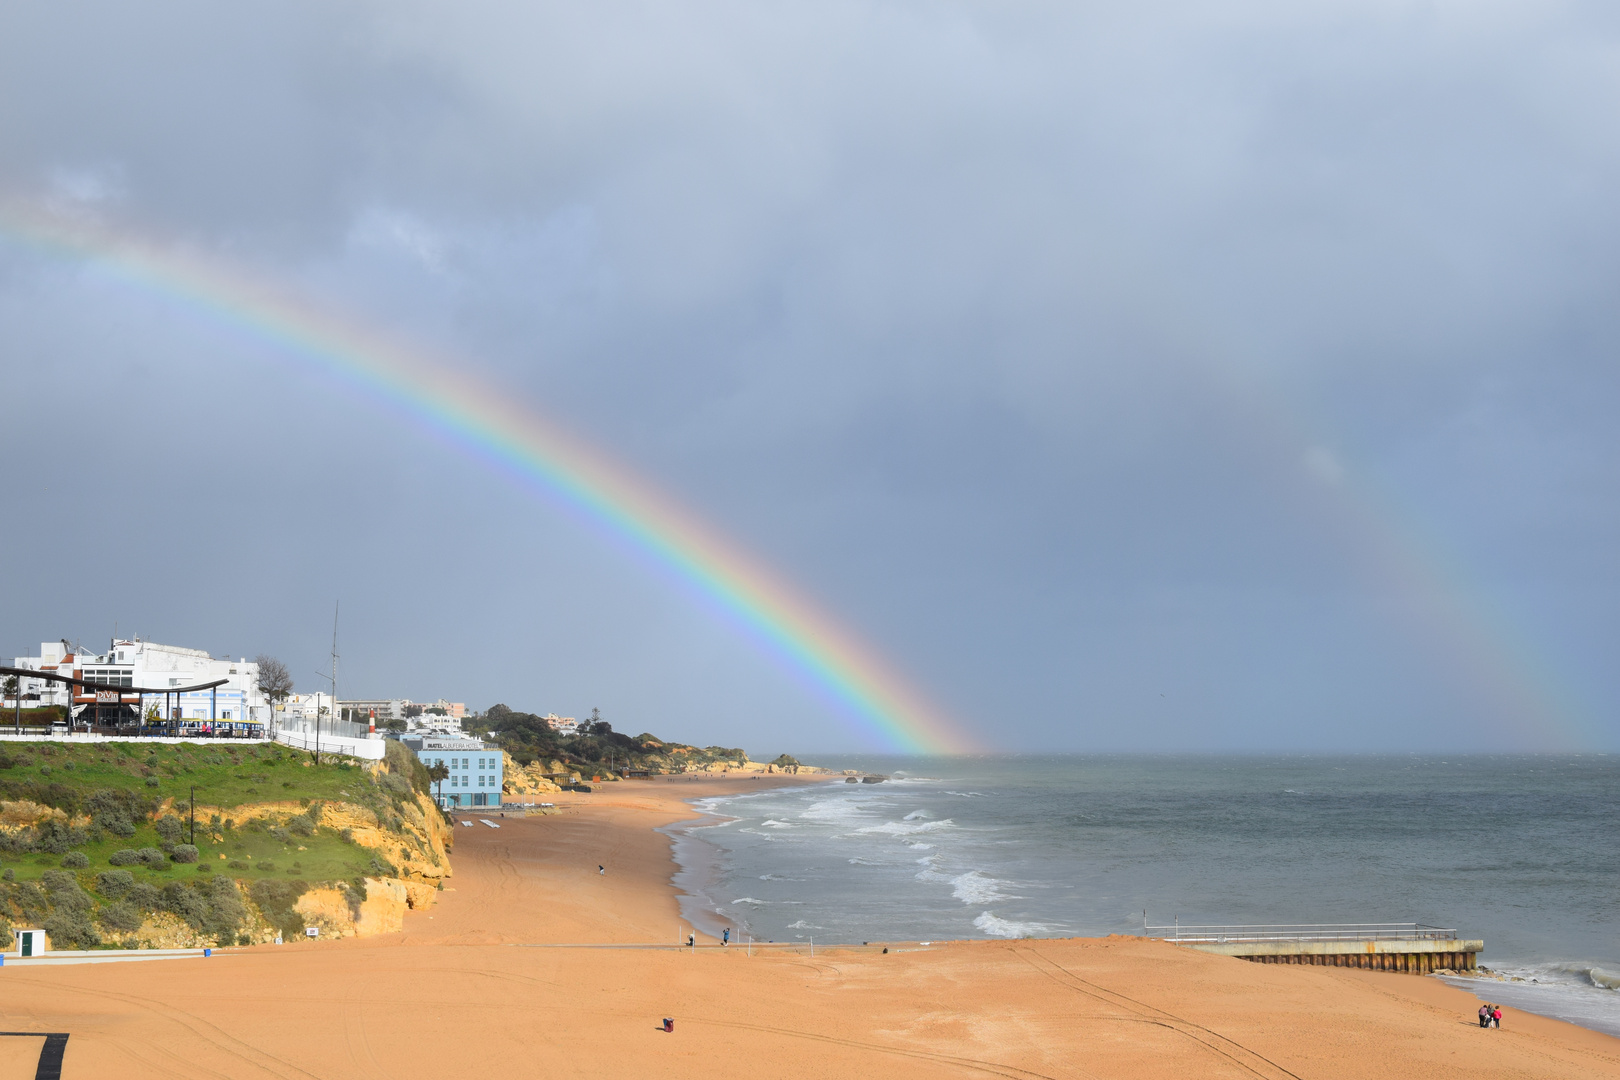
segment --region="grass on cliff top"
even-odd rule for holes
[[[177,805],[188,802],[194,787],[197,804],[229,809],[246,804],[287,800],[367,802],[373,783],[364,768],[347,760],[312,762],[309,754],[277,744],[219,742],[168,744],[142,743],[10,743],[0,746],[0,798],[23,799],[72,810],[97,789],[128,790],[150,799],[173,798]]]
[[[74,848],[88,856],[91,865],[75,872],[86,888],[93,890],[96,873],[112,869],[128,870],[137,879],[160,887],[170,881],[199,880],[216,873],[242,880],[275,879],[318,881],[350,880],[373,872],[371,851],[344,840],[337,831],[323,827],[308,837],[295,837],[285,843],[266,831],[235,828],[209,833],[205,822],[199,821],[196,830],[197,864],[168,863],[158,869],[140,865],[113,866],[108,860],[115,851],[158,847],[161,840],[151,822],[142,823],[131,838],[109,837]],[[16,881],[37,880],[47,871],[62,866],[61,854],[0,854],[0,867],[11,871]],[[189,841],[189,828],[181,840]]]

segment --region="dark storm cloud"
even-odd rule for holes
[[[827,4],[472,5],[17,5],[0,16],[0,176],[6,185],[218,249],[476,365],[634,463],[737,534],[900,661],[951,710],[1010,746],[1382,746],[1615,740],[1616,684],[1597,642],[1614,640],[1614,251],[1613,17],[1581,4]],[[462,665],[455,694],[564,710],[604,703],[705,739],[770,743],[821,708],[686,598],[388,415],[278,366],[268,351],[14,253],[3,270],[6,366],[76,368],[90,378],[68,437],[39,418],[8,429],[7,459],[38,470],[53,442],[92,462],[141,446],[135,489],[186,463],[199,511],[242,483],[264,527],[175,537],[154,514],[120,541],[141,573],[120,575],[120,608],[162,607],[143,579],[230,581],[233,564],[277,583],[251,620],[170,610],[168,636],[253,638],[236,651],[312,649],[325,596],[355,596],[354,666],[366,692],[427,695],[413,649]],[[110,621],[104,597],[38,591],[5,628],[21,643]],[[1483,668],[1520,668],[1545,710],[1501,701]],[[228,405],[230,439],[156,420],[207,414]],[[1367,550],[1380,543],[1409,555],[1419,589]],[[100,541],[82,530],[53,541],[88,559]],[[480,664],[497,642],[525,662]],[[1454,640],[1471,620],[1490,621],[1464,649]],[[303,524],[347,523],[314,539]]]

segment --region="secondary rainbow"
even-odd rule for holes
[[[338,377],[362,393],[431,425],[479,458],[540,489],[625,540],[701,596],[823,694],[884,749],[910,753],[965,753],[977,747],[877,655],[786,583],[638,477],[494,387],[419,350],[212,258],[85,221],[67,220],[26,204],[12,204],[0,212],[4,235],[35,250],[87,260],[126,281],[279,347],[279,352]]]

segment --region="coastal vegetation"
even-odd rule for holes
[[[741,748],[715,746],[701,747],[663,740],[649,733],[630,736],[613,730],[611,724],[593,710],[592,718],[579,724],[576,734],[567,734],[554,730],[544,717],[511,709],[498,703],[477,719],[464,722],[468,733],[485,737],[500,746],[519,766],[552,763],[560,770],[570,769],[584,773],[615,771],[625,769],[655,773],[668,773],[716,767],[748,767],[749,755]]]
[[[10,940],[12,925],[42,925],[56,948],[263,941],[310,926],[313,896],[328,908],[348,907],[355,920],[378,882],[392,881],[401,898],[426,901],[448,871],[444,856],[448,831],[427,795],[427,771],[407,748],[391,742],[384,763],[371,768],[346,758],[320,760],[277,744],[219,743],[13,743],[0,751],[0,944]]]

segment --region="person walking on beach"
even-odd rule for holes
[[[605,866],[599,863],[599,875],[605,875]]]
[[[1478,1011],[1478,1015],[1479,1027],[1483,1029],[1489,1027],[1491,1018],[1491,1007],[1489,1002],[1481,1005]]]
[[[1493,1006],[1491,1017],[1492,1017],[1492,1027],[1499,1029],[1501,1028],[1502,1013],[1499,1006]]]
[[[729,927],[723,928],[722,943],[723,947],[729,945],[729,936],[730,932]]]

